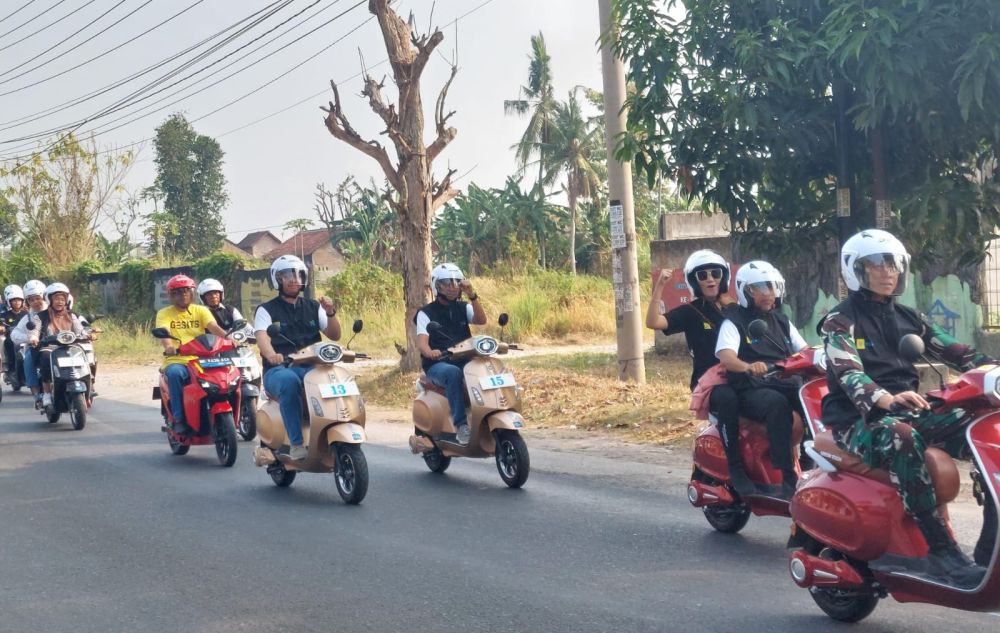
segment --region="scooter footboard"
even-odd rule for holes
[[[352,423],[343,423],[331,426],[327,431],[327,441],[331,446],[335,443],[360,444],[366,441],[366,435],[364,427],[358,424]]]

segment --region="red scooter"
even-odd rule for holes
[[[190,379],[183,389],[184,411],[187,424],[191,429],[191,433],[178,433],[173,429],[174,423],[169,400],[169,390],[165,375],[161,373],[158,387],[154,387],[153,398],[161,400],[161,411],[166,424],[161,429],[166,433],[171,452],[176,455],[186,455],[192,445],[215,445],[218,459],[223,466],[230,467],[235,463],[237,452],[237,439],[234,420],[240,413],[241,372],[234,364],[232,358],[221,354],[235,350],[234,342],[210,333],[205,333],[178,347],[177,354],[197,357],[187,363]],[[165,328],[154,328],[151,333],[156,338],[178,340]],[[246,326],[245,320],[235,323],[231,332]]]
[[[976,587],[958,587],[941,578],[922,573],[917,565],[898,567],[869,564],[876,560],[915,560],[927,556],[928,546],[914,520],[905,512],[899,495],[885,470],[867,467],[857,456],[841,450],[819,418],[819,402],[826,391],[825,381],[811,381],[799,391],[816,440],[806,443],[806,450],[818,467],[803,475],[791,503],[792,531],[789,567],[792,578],[800,587],[808,588],[815,602],[830,618],[853,623],[870,615],[880,599],[890,595],[900,602],[920,602],[973,611],[986,611],[1000,608],[1000,567],[997,563],[997,496],[1000,485],[1000,366],[987,365],[963,373],[956,382],[928,392],[926,398],[934,411],[943,412],[960,407],[968,413],[965,424],[948,430],[946,436],[924,436],[931,445],[964,438],[972,461],[973,494],[983,508],[984,520],[973,558],[987,571]],[[939,513],[947,519],[947,504],[957,496],[961,482],[954,461],[942,449],[928,447],[925,456],[939,504]],[[923,352],[923,342],[915,335],[907,335],[899,345],[902,357],[916,360]]]
[[[732,487],[729,478],[729,468],[724,446],[714,416],[710,416],[711,423],[695,439],[693,460],[694,464],[692,478],[686,491],[691,504],[702,509],[709,524],[718,531],[735,534],[744,527],[752,514],[759,516],[789,516],[788,502],[768,496],[748,496],[741,498]],[[781,471],[773,466],[766,429],[763,424],[741,417],[739,441],[743,464],[748,476],[755,484],[776,487],[782,483]],[[825,356],[819,348],[809,347],[775,364],[771,375],[786,378],[797,376],[809,378],[825,374]],[[804,434],[804,426],[796,413],[791,436],[796,470],[800,472],[798,450]],[[763,322],[754,321],[750,324],[751,334],[758,335],[754,330],[765,327]]]

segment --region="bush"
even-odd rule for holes
[[[196,261],[193,266],[197,280],[215,278],[223,284],[224,288],[230,289],[234,297],[237,285],[237,273],[244,267],[244,259],[238,255],[229,253],[217,252]]]

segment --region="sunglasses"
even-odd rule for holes
[[[704,269],[696,271],[695,274],[698,281],[705,281],[710,278],[717,280],[721,279],[724,271],[720,268],[711,268],[709,269]]]

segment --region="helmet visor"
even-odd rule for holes
[[[442,279],[437,280],[437,285],[445,287],[452,286],[457,286],[461,283],[461,279],[455,278],[448,278]]]
[[[280,282],[296,282],[301,285],[305,285],[304,277],[306,277],[302,271],[292,268],[280,270],[276,274],[276,279]]]
[[[855,261],[854,268],[860,286],[878,295],[885,296],[897,296],[903,294],[906,288],[908,267],[908,259],[904,254],[882,253],[876,253],[860,257]]]
[[[768,281],[761,281],[747,284],[747,290],[754,295],[769,294],[773,294],[775,298],[781,298],[784,292],[784,282]]]

